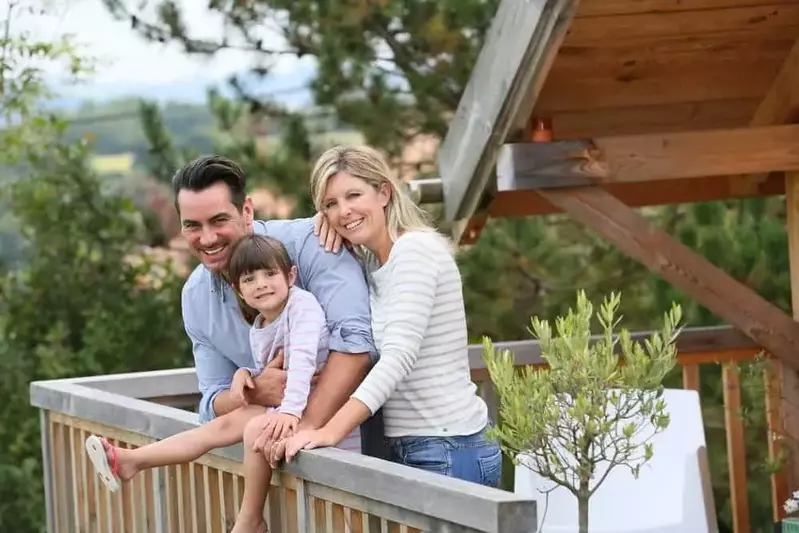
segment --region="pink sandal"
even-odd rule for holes
[[[119,465],[118,457],[115,447],[108,445],[111,452],[111,466],[108,462],[106,450],[103,444],[103,439],[93,435],[86,439],[85,444],[85,448],[88,456],[93,465],[95,470],[104,484],[110,491],[115,492],[120,488],[119,482],[117,476]]]

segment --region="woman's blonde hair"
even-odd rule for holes
[[[387,230],[392,243],[405,231],[436,231],[427,213],[414,202],[406,188],[393,178],[386,160],[380,152],[368,146],[337,146],[325,151],[318,159],[312,172],[310,186],[312,199],[317,210],[322,211],[322,204],[328,180],[340,172],[344,172],[354,177],[359,178],[378,190],[383,183],[390,187],[390,197],[385,209]],[[358,249],[359,254],[364,258],[366,250]]]

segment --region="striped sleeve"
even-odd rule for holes
[[[381,285],[380,290],[385,292],[381,296],[389,312],[385,319],[383,334],[378,348],[380,358],[352,396],[365,404],[373,414],[386,402],[398,385],[410,374],[419,356],[421,344],[429,323],[434,304],[439,271],[439,263],[425,238],[410,237],[398,240],[392,253],[392,269],[388,273],[387,282]]]
[[[310,390],[311,379],[316,370],[316,363],[320,339],[326,326],[326,321],[324,313],[318,301],[309,293],[294,291],[288,303],[287,316],[288,331],[286,335],[286,356],[288,360],[287,378],[283,401],[278,409],[282,413],[290,414],[300,418],[306,406]]]

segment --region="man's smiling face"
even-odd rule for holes
[[[208,269],[216,273],[222,273],[227,266],[231,244],[242,235],[251,233],[253,216],[251,201],[247,197],[241,210],[233,204],[228,186],[220,181],[203,190],[197,191],[182,188],[177,196],[177,204],[181,221],[181,231],[193,252]]]

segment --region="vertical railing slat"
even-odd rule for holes
[[[128,492],[126,524],[133,533],[139,533],[144,531],[143,524],[140,524],[139,515],[139,510],[146,505],[145,501],[139,499],[140,487],[145,481],[144,472],[141,472],[131,480]],[[128,449],[135,449],[135,446],[128,444]]]
[[[48,533],[55,533],[55,509],[54,490],[52,446],[52,428],[48,411],[41,410],[40,413],[40,422],[42,457],[42,464],[45,502],[46,524]]]
[[[700,367],[696,364],[687,364],[682,367],[683,388],[687,390],[694,390],[698,392],[700,391]]]
[[[737,364],[733,363],[722,364],[722,376],[727,448],[731,494],[731,500],[733,520],[733,528],[735,533],[748,533],[750,529],[749,504],[747,490],[747,480],[744,429],[743,420],[741,414],[741,404],[740,376]]]
[[[68,453],[71,469],[72,506],[71,504],[74,531],[81,531],[80,506],[81,497],[80,494],[81,488],[78,479],[78,466],[79,456],[76,449],[76,429],[67,426]]]
[[[89,434],[82,429],[79,433],[80,437],[78,444],[82,459],[81,462],[81,482],[83,486],[83,503],[81,511],[84,531],[89,532],[95,531],[92,525],[92,516],[91,509],[93,501],[92,485],[89,478],[94,474],[91,464],[86,457],[84,451],[84,443]]]
[[[176,493],[177,505],[178,529],[179,533],[188,533],[186,529],[186,513],[184,501],[185,494],[184,471],[183,465],[177,465],[175,469]]]
[[[189,463],[186,467],[188,470],[189,512],[191,520],[191,529],[192,533],[200,533],[199,521],[201,512],[197,495],[197,487],[196,470],[193,463]]]
[[[782,363],[776,359],[769,359],[763,373],[765,388],[765,398],[767,425],[768,452],[770,461],[775,461],[779,458],[782,448],[779,437],[783,435],[782,392]],[[772,505],[772,518],[775,523],[779,522],[785,515],[782,503],[787,500],[789,491],[787,475],[784,467],[771,474],[770,482]]]
[[[296,528],[299,533],[306,533],[308,530],[308,525],[309,521],[312,522],[308,517],[310,508],[308,496],[306,490],[306,482],[303,479],[297,480],[296,495]]]

